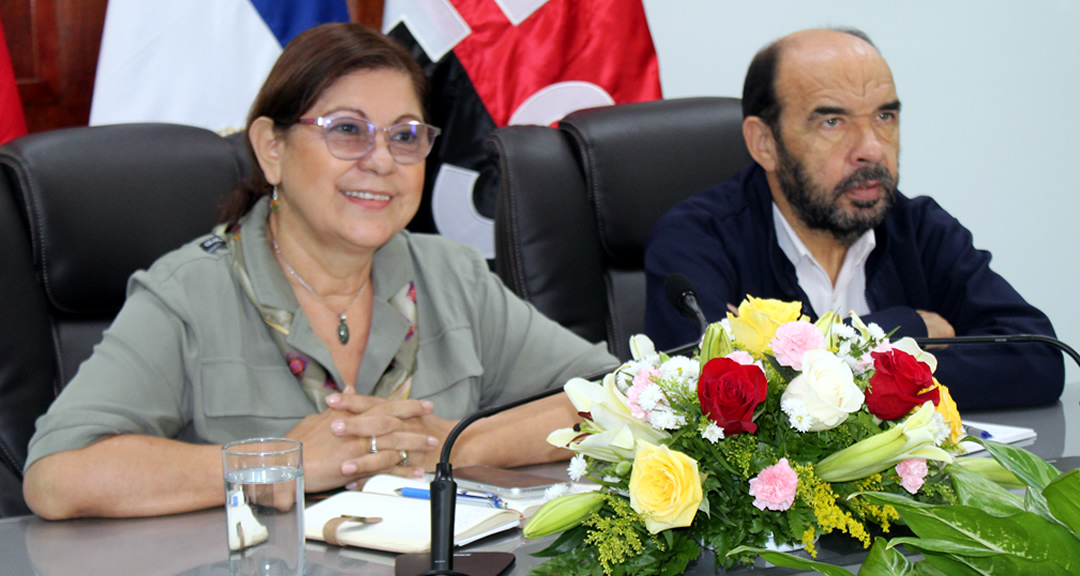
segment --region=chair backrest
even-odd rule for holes
[[[643,267],[645,242],[655,221],[678,202],[704,188],[727,179],[751,160],[742,138],[740,100],[732,98],[710,97],[654,101],[583,110],[569,115],[556,127],[514,126],[497,129],[487,140],[487,149],[500,168],[500,193],[496,215],[496,270],[513,291],[553,319],[592,342],[606,340],[612,353],[623,359],[629,358],[629,336],[644,332],[645,281]]]
[[[128,277],[137,270],[147,268],[156,258],[209,231],[216,222],[221,203],[248,168],[240,146],[206,129],[170,124],[129,124],[61,130],[25,136],[0,147],[0,296],[0,305],[7,329],[0,332],[0,396],[0,516],[26,512],[21,493],[22,468],[35,421],[86,359],[124,302]],[[8,488],[13,481],[19,488],[16,495]]]

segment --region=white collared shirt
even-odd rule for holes
[[[834,286],[825,270],[813,256],[780,211],[774,201],[772,205],[775,229],[780,248],[795,267],[798,283],[809,299],[814,313],[818,317],[830,310],[836,311],[843,319],[852,312],[863,317],[870,312],[865,296],[866,284],[865,265],[869,255],[876,246],[876,238],[873,230],[866,231],[848,250]]]

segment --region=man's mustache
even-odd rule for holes
[[[858,169],[838,184],[834,189],[834,196],[838,197],[848,190],[865,187],[875,182],[880,183],[887,193],[891,195],[895,189],[896,185],[895,179],[887,168],[884,165],[878,164],[877,165],[865,166]]]

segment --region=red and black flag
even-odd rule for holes
[[[494,128],[514,124],[551,125],[574,110],[598,106],[660,99],[661,95],[657,58],[641,0],[386,0],[383,30],[409,47],[425,69],[432,86],[431,121],[444,130],[427,164],[428,175],[423,203],[409,229],[439,233],[478,247],[489,259],[494,257],[493,219],[498,178],[497,169],[483,151],[482,142]]]

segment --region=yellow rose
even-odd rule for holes
[[[939,392],[939,402],[935,409],[943,418],[950,431],[949,441],[955,443],[959,441],[963,434],[962,420],[954,400],[952,399],[947,387],[939,383],[936,378],[933,380]]]
[[[638,440],[629,486],[630,504],[634,510],[642,515],[647,529],[654,534],[670,528],[685,527],[691,524],[703,498],[702,483],[697,462],[683,453],[672,450],[666,446],[658,446]]]
[[[779,326],[799,319],[801,312],[801,302],[787,302],[771,299],[760,299],[749,296],[739,306],[737,316],[728,313],[729,322],[736,341],[756,356],[766,352],[769,348],[769,344]]]

